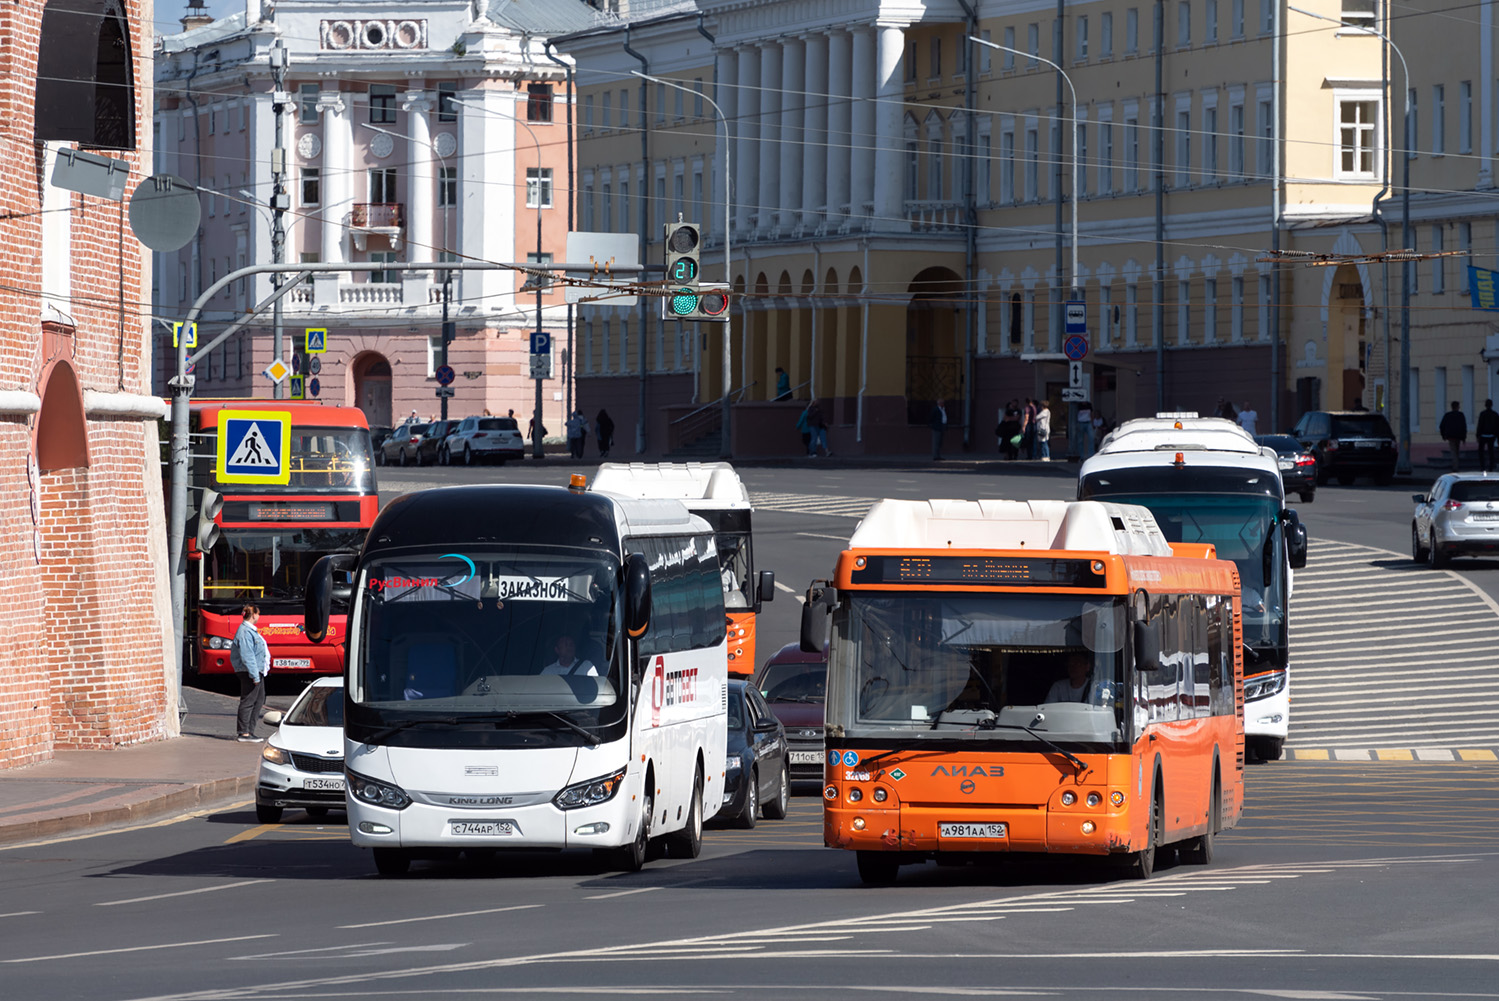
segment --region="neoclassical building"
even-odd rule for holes
[[[663,223],[680,213],[705,225],[704,278],[722,280],[726,174],[734,308],[727,365],[717,328],[661,320],[659,308],[588,307],[579,313],[579,393],[633,416],[644,399],[642,426],[657,447],[713,446],[725,376],[734,405],[733,454],[794,451],[794,416],[813,394],[834,418],[833,447],[844,452],[920,452],[932,403],[940,397],[974,449],[993,450],[996,412],[1010,398],[1045,395],[1060,415],[1067,380],[1065,303],[1082,302],[1089,341],[1083,383],[1095,406],[1115,420],[1166,408],[1211,411],[1220,397],[1258,410],[1261,430],[1285,429],[1303,409],[1364,406],[1398,418],[1402,384],[1412,409],[1413,457],[1435,449],[1434,416],[1454,399],[1471,415],[1499,386],[1499,344],[1488,344],[1495,325],[1465,304],[1466,263],[1493,266],[1496,213],[1490,208],[1495,127],[1492,3],[1478,4],[1460,41],[1430,17],[1396,17],[1369,0],[1311,0],[1300,15],[1276,0],[1066,3],[944,2],[674,0],[618,4],[591,29],[553,40],[578,62],[577,194],[581,227],[644,233],[648,260],[660,261]],[[1401,270],[1377,255],[1402,246],[1400,172],[1410,158],[1415,251],[1446,254],[1410,264],[1410,378],[1400,379]],[[1393,38],[1414,69],[1408,132],[1397,59],[1372,28]],[[790,372],[796,402],[775,403],[775,367]],[[676,82],[685,90],[643,81],[635,72]]]

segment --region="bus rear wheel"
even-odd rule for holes
[[[861,850],[857,852],[857,869],[862,882],[870,886],[890,886],[896,883],[900,864],[899,857],[889,852]]]
[[[404,875],[410,868],[411,858],[410,853],[402,849],[388,848],[374,848],[373,853],[375,865],[378,873],[383,876],[392,877]]]
[[[702,844],[703,818],[703,774],[700,766],[695,775],[687,822],[683,829],[668,836],[668,845],[671,856],[678,858],[696,858],[700,855]]]

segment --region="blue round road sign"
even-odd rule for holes
[[[454,382],[456,374],[453,368],[448,365],[442,365],[437,368],[435,372],[436,379],[440,385],[447,386]]]
[[[1089,349],[1088,339],[1084,336],[1075,334],[1067,337],[1064,343],[1064,353],[1068,359],[1075,361],[1081,361],[1087,356]]]
[[[307,390],[310,395],[315,398],[319,396],[320,390],[320,382],[318,378],[312,377],[307,385]]]

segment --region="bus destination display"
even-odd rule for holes
[[[852,584],[886,584],[1035,587],[1101,588],[1107,583],[1103,563],[1084,559],[1022,559],[974,556],[920,556],[871,555],[863,558],[864,566],[852,569],[850,580]]]

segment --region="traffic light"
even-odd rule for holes
[[[205,487],[202,492],[195,535],[196,548],[201,552],[211,551],[222,533],[216,519],[223,506],[223,498],[219,493]]]
[[[724,283],[700,283],[696,292],[689,293],[684,289],[663,299],[663,318],[685,321],[716,322],[725,323],[729,321],[729,304],[728,285]]]
[[[665,316],[685,318],[696,308],[700,268],[699,256],[701,239],[699,227],[695,223],[676,222],[665,224],[665,273],[669,294],[665,301]]]

